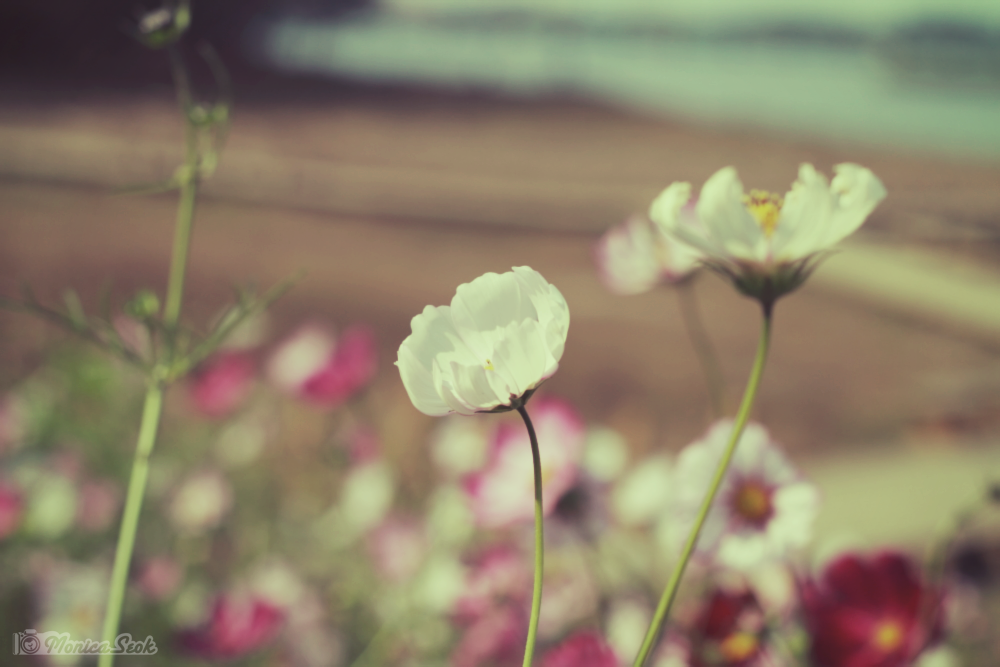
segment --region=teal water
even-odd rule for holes
[[[523,96],[567,92],[646,111],[713,124],[757,127],[793,137],[817,138],[828,142],[845,141],[951,155],[1000,160],[1000,78],[992,51],[960,53],[946,72],[911,70],[867,46],[796,41],[668,39],[654,35],[557,30],[521,25],[446,25],[373,15],[347,22],[326,24],[287,18],[265,29],[264,54],[275,65],[288,70],[317,72],[381,82],[420,83],[497,91]],[[915,53],[917,62],[940,62],[937,52]]]

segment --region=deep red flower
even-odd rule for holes
[[[698,617],[691,636],[691,667],[725,666],[730,667],[743,667],[754,665],[763,652],[763,639],[765,628],[764,615],[754,594],[749,591],[728,591],[720,589],[713,592],[709,602]]]
[[[236,351],[225,351],[217,354],[205,362],[192,374],[189,391],[194,406],[198,411],[206,416],[214,418],[224,417],[237,408],[249,396],[256,370],[254,361],[248,353]]]
[[[574,634],[557,646],[546,653],[541,663],[541,667],[618,667],[618,662],[614,652],[598,633],[591,631],[582,631]]]
[[[237,658],[250,654],[269,642],[276,636],[285,619],[284,610],[259,598],[240,598],[233,596],[222,596],[217,600],[210,618],[203,626],[178,632],[177,639],[180,648],[187,654],[210,660],[224,660]]]
[[[906,555],[894,552],[883,552],[867,558],[852,554],[835,559],[826,569],[818,582],[810,580],[803,584],[802,595],[808,630],[811,636],[811,654],[816,667],[907,667],[926,648],[942,636],[941,592],[923,582],[916,564]]]

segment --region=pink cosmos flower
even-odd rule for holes
[[[398,583],[408,580],[416,574],[422,564],[426,550],[425,537],[422,525],[416,521],[395,517],[390,517],[385,520],[367,536],[367,545],[376,570],[385,580]]]
[[[670,239],[661,229],[642,216],[633,215],[623,223],[608,230],[595,245],[594,256],[602,282],[609,290],[618,294],[639,294],[649,290],[658,284],[678,282],[691,274],[697,267],[702,255],[688,246]]]
[[[91,532],[100,532],[109,528],[117,517],[120,501],[120,493],[117,485],[113,482],[106,480],[92,480],[82,483],[79,489],[76,519],[76,523],[82,528]]]
[[[150,599],[160,601],[168,599],[176,590],[183,578],[183,569],[175,560],[164,556],[158,556],[148,560],[140,566],[136,583],[140,591]]]
[[[527,618],[522,607],[518,605],[504,605],[491,610],[471,623],[466,629],[450,657],[451,667],[479,667],[483,665],[494,667],[514,667],[521,664],[524,651],[524,643],[527,627]]]
[[[284,342],[273,355],[268,365],[268,375],[275,385],[288,393],[321,407],[332,408],[340,405],[372,380],[377,370],[377,350],[373,330],[364,326],[353,326],[344,331],[338,339],[326,330],[314,325],[306,325]]]
[[[921,579],[918,567],[909,556],[895,552],[884,552],[868,557],[852,554],[841,556],[829,564],[818,581],[808,580],[803,584],[802,597],[811,643],[811,657],[816,667],[905,667],[912,664],[924,650],[943,636],[942,594]]]
[[[489,459],[485,470],[466,476],[465,485],[476,520],[482,527],[499,528],[534,519],[534,480],[529,437],[520,424],[504,423],[497,428],[491,442]],[[544,513],[551,514],[563,494],[573,486],[577,478],[585,441],[585,429],[582,419],[570,404],[560,399],[549,397],[535,400],[532,412],[534,424],[539,444],[542,473]]]
[[[218,353],[201,364],[191,375],[188,390],[193,405],[198,412],[210,418],[219,418],[230,414],[242,404],[248,396],[252,388],[256,370],[254,362],[250,354],[244,351],[227,350]]]
[[[541,663],[541,667],[618,667],[618,662],[613,650],[603,639],[600,635],[592,631],[580,631],[569,637],[560,644],[546,653]]]
[[[202,626],[181,631],[176,636],[179,646],[185,653],[207,660],[225,660],[239,658],[254,652],[273,640],[280,630],[285,618],[285,611],[261,598],[224,595],[217,599],[210,617]]]
[[[724,479],[703,527],[697,549],[702,555],[714,554],[721,563],[737,569],[749,569],[771,559],[782,558],[791,550],[805,545],[810,538],[812,525],[818,510],[819,495],[815,486],[803,479],[787,460],[762,426],[751,423],[746,426]],[[721,420],[712,427],[704,438],[689,445],[680,453],[676,468],[675,507],[679,520],[674,536],[676,543],[685,539],[697,513],[732,431],[732,420]]]
[[[469,624],[487,614],[491,609],[512,603],[516,606],[524,606],[529,599],[531,586],[531,574],[522,555],[511,547],[499,546],[487,550],[479,555],[470,563],[464,592],[456,601],[453,615],[458,623]]]
[[[0,541],[10,535],[16,530],[20,523],[23,512],[23,501],[21,493],[14,487],[4,483],[0,483]]]

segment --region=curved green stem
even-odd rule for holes
[[[705,330],[700,314],[692,282],[688,280],[675,286],[682,317],[688,337],[694,349],[704,375],[712,406],[713,416],[717,419],[725,415],[725,381],[712,343]]]
[[[118,630],[130,563],[149,470],[149,458],[155,443],[163,404],[163,385],[153,380],[147,390],[126,498],[109,588],[101,641],[113,646]],[[111,667],[115,655],[104,652],[99,659],[98,667]]]
[[[682,576],[693,552],[703,525],[726,472],[749,416],[760,382],[768,353],[771,325],[771,315],[770,308],[765,307],[759,343],[751,373],[734,423],[730,438],[681,554],[662,595],[633,666],[642,667],[655,645],[676,596]]]
[[[535,502],[534,506],[535,524],[534,583],[530,618],[523,663],[523,667],[531,667],[537,632],[542,594],[542,582],[544,566],[543,514],[542,495],[542,478],[539,448],[536,434],[531,421],[525,408],[522,404],[517,409],[525,423],[531,444],[534,476]]]

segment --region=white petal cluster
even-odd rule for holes
[[[697,549],[702,554],[714,553],[714,557],[727,566],[739,569],[749,569],[763,562],[786,557],[791,551],[808,543],[819,507],[819,493],[815,486],[801,477],[761,425],[749,423],[742,434],[724,479],[703,526]],[[679,455],[675,472],[675,509],[677,521],[674,536],[678,543],[687,536],[734,427],[731,420],[721,420],[715,424],[703,438],[687,446]],[[760,522],[749,522],[740,514],[737,494],[747,483],[767,491],[769,510]]]
[[[561,293],[530,267],[516,267],[504,274],[487,273],[471,282],[459,286],[450,306],[428,306],[411,321],[412,334],[401,343],[396,364],[411,401],[418,410],[432,416],[441,416],[452,412],[467,415],[512,405],[556,371],[563,352],[569,324],[569,309]]]
[[[857,230],[886,194],[884,186],[870,170],[855,164],[844,163],[834,167],[836,175],[831,183],[808,163],[800,166],[798,179],[784,198],[755,191],[746,194],[734,167],[723,168],[706,181],[697,200],[694,217],[683,213],[692,200],[690,183],[676,182],[666,188],[652,204],[648,215],[667,234],[704,254],[708,265],[730,276],[742,291],[757,297],[765,281],[774,298],[800,285],[808,276],[820,255]]]

